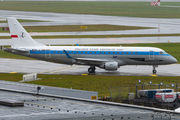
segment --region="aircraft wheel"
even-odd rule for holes
[[[155,70],[153,70],[153,74],[156,74],[158,72]]]
[[[94,69],[90,67],[88,70],[89,73],[93,73],[94,71]]]

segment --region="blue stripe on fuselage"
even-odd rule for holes
[[[69,51],[65,50],[69,53],[67,54],[87,54],[91,55],[91,54],[95,55],[93,54],[102,55],[150,55],[150,52],[147,52],[143,51],[145,52],[135,51]],[[48,50],[50,51],[46,50],[48,51],[42,50],[30,50],[30,54],[46,54],[44,53],[49,54],[66,54],[62,51],[56,50]],[[153,52],[155,53],[151,55],[157,55],[168,56],[172,56],[168,54],[161,54],[158,52]]]

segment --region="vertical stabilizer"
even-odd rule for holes
[[[23,47],[38,46],[46,46],[33,40],[32,38],[22,26],[16,19],[17,18],[11,17],[6,18],[8,19],[8,23],[10,31],[11,36],[13,43],[13,48]]]

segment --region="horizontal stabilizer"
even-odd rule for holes
[[[13,53],[12,52],[25,53],[29,53],[29,51],[17,49],[9,48],[4,48],[3,50],[7,52]]]

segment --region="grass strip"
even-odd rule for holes
[[[141,82],[148,83],[150,82],[148,81],[152,81],[153,84],[158,84],[161,82],[163,82],[163,84],[170,84],[174,83],[175,85],[176,81],[178,84],[180,80],[180,77],[171,77],[167,76],[161,77],[163,76],[158,77],[146,76],[105,76],[89,75],[85,76],[79,75],[54,75],[38,74],[38,78],[42,78],[41,80],[28,82],[27,83],[42,85],[52,86],[56,87],[71,88],[75,89],[91,91],[95,91],[99,92],[99,96],[101,97],[106,95],[110,96],[109,90],[109,86],[113,87],[122,86],[134,86],[135,88],[135,83],[138,82],[139,79],[143,81]],[[0,73],[1,79],[1,80],[5,80],[18,82],[18,81],[22,80],[22,74],[14,74]]]
[[[82,32],[85,31],[108,31],[125,30],[131,30],[148,29],[154,29],[150,27],[142,27],[130,26],[126,26],[110,25],[105,25],[101,24],[103,25],[64,25],[48,26],[24,26],[24,28],[25,28],[27,32],[74,32],[79,31],[77,32],[82,31]],[[1,27],[0,28],[0,32],[10,32],[8,31],[3,31]],[[83,28],[84,27],[86,28]]]
[[[1,10],[8,10],[25,11],[46,12],[66,13],[81,14],[93,14],[98,15],[119,16],[138,17],[155,18],[180,18],[180,8],[176,7],[167,7],[151,6],[149,1],[147,6],[146,0],[145,2],[126,2],[106,1],[4,1],[0,3],[0,6]],[[180,6],[180,2],[161,2],[161,5],[163,5]]]
[[[52,39],[55,38],[115,38],[119,37],[117,38],[123,37],[121,38],[126,37],[157,37],[172,36],[180,36],[180,34],[137,34],[133,35],[131,34],[129,35],[64,35],[50,36],[31,36],[35,39],[39,39],[43,38],[41,39],[46,38]]]
[[[48,22],[46,21],[34,20],[29,20],[17,19],[18,21],[22,23],[25,22]],[[7,21],[0,21],[0,23],[7,23]]]
[[[134,35],[131,34],[127,35],[61,35],[45,36],[31,36],[32,38],[37,39],[47,39],[62,38],[116,38],[131,37],[158,37],[173,36],[180,36],[180,34],[136,34]],[[9,36],[0,36],[0,39],[11,39],[11,37]]]

